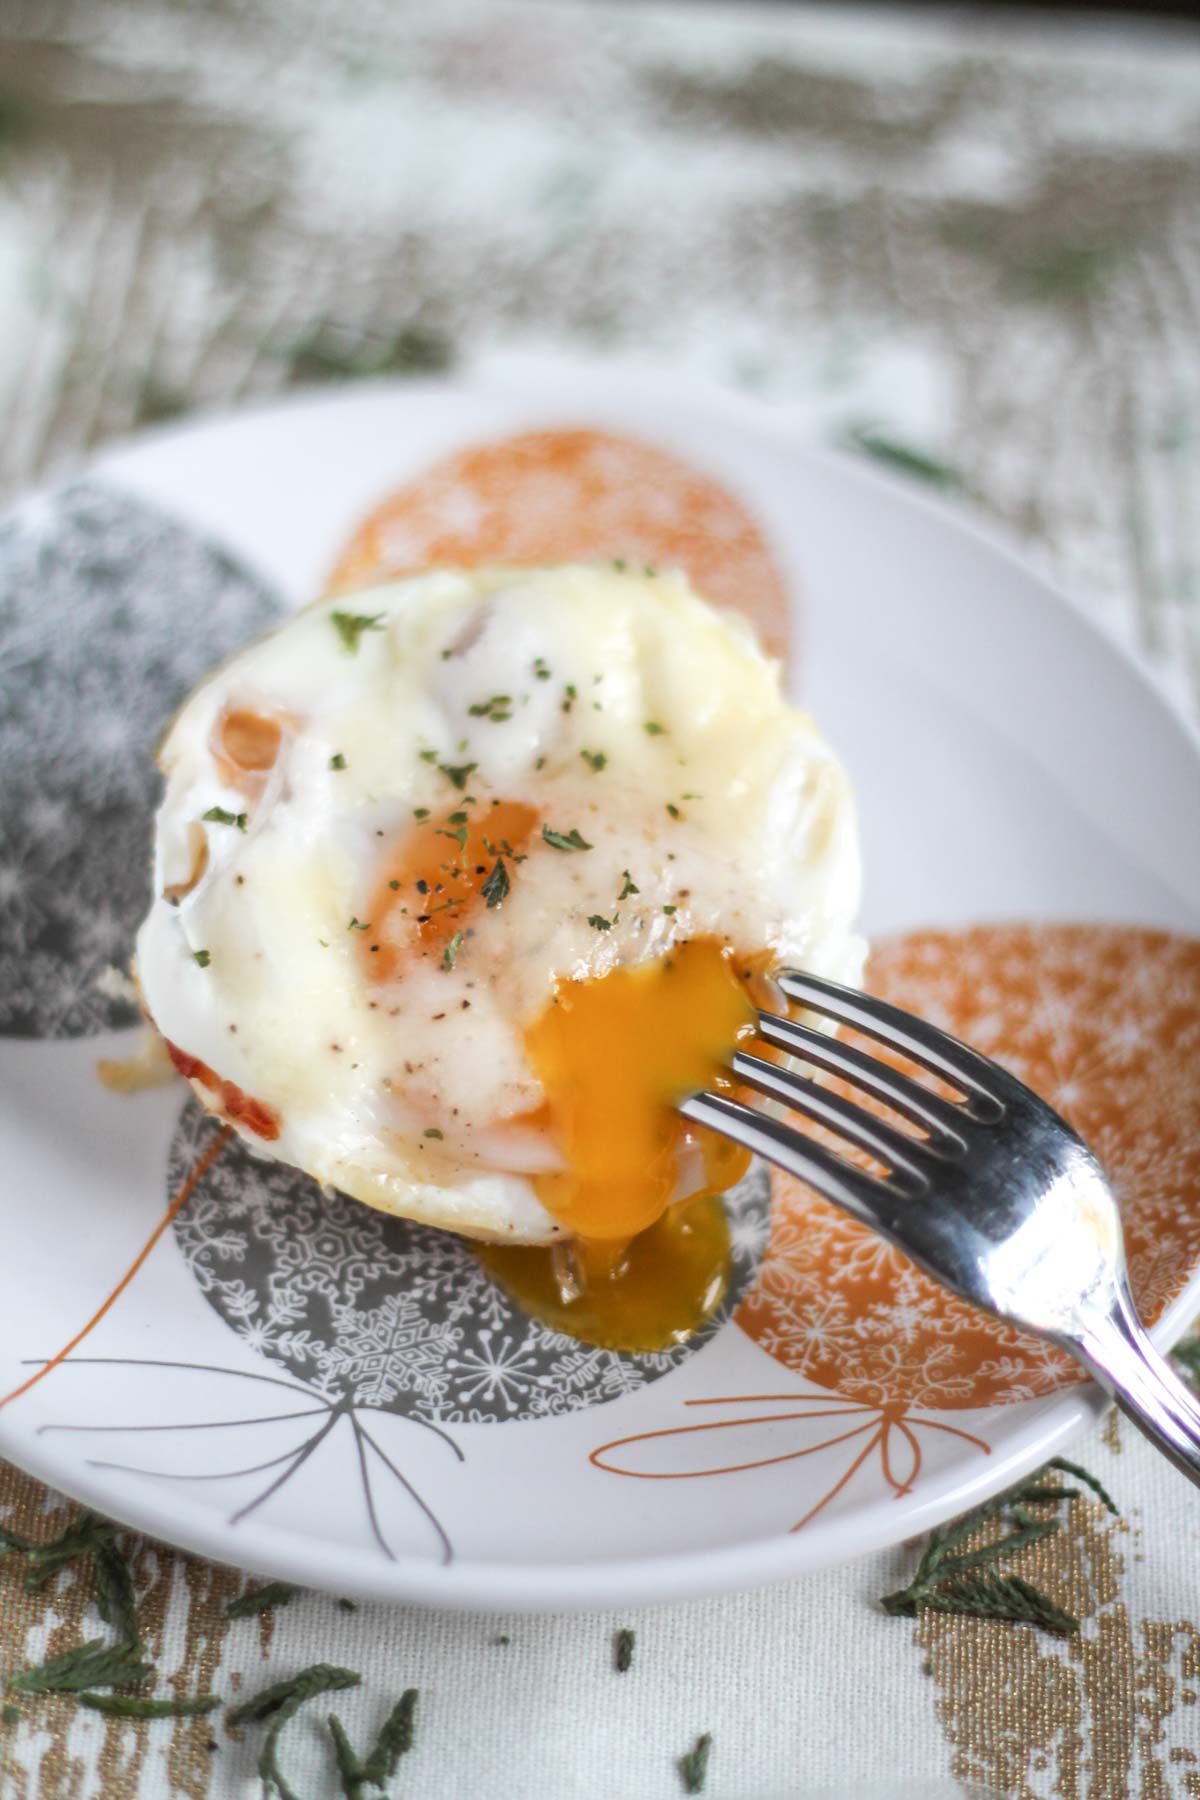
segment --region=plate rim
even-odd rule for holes
[[[846,1515],[815,1521],[799,1534],[785,1530],[697,1550],[546,1563],[461,1556],[447,1566],[410,1554],[381,1563],[378,1555],[277,1525],[243,1523],[235,1537],[219,1513],[186,1507],[181,1522],[148,1485],[129,1484],[130,1505],[114,1509],[111,1491],[81,1468],[62,1461],[0,1413],[0,1454],[58,1491],[171,1545],[264,1575],[362,1599],[412,1603],[457,1611],[561,1613],[744,1591],[889,1548],[983,1501],[1041,1463],[1112,1403],[1090,1382],[1033,1403],[1033,1416],[990,1450],[982,1470],[952,1460],[905,1499],[899,1520],[892,1511],[896,1496],[866,1500]],[[611,396],[615,379],[630,378],[696,413],[714,411],[738,427],[776,442],[790,457],[822,467],[866,493],[880,491],[958,536],[1030,584],[1134,679],[1145,703],[1169,720],[1200,771],[1200,729],[1149,657],[1086,611],[1068,588],[1035,563],[1014,533],[872,465],[814,442],[804,421],[761,399],[626,357],[585,358],[511,351],[470,360],[452,376],[364,381],[343,390],[309,386],[232,412],[205,411],[110,444],[14,502],[51,493],[72,480],[97,478],[146,500],[136,468],[164,445],[297,409],[355,406],[366,398],[500,391],[530,379],[602,385]],[[1200,1299],[1200,1262],[1150,1334],[1163,1349],[1183,1332]],[[1013,1408],[963,1409],[977,1418]],[[253,558],[226,543],[252,569]],[[194,522],[183,505],[175,516]]]

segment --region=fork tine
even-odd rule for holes
[[[967,1147],[961,1133],[965,1109],[936,1095],[912,1079],[897,1072],[868,1053],[812,1027],[765,1012],[758,1013],[758,1035],[777,1048],[781,1048],[830,1073],[839,1075],[930,1132],[936,1141],[951,1140],[961,1151]]]
[[[682,1102],[678,1110],[692,1122],[713,1129],[804,1182],[857,1219],[878,1228],[893,1215],[896,1201],[903,1198],[890,1181],[876,1177],[842,1160],[835,1153],[805,1137],[792,1128],[727,1096],[702,1091]]]
[[[865,1033],[957,1086],[974,1104],[970,1109],[977,1118],[996,1118],[1003,1111],[994,1094],[995,1072],[984,1057],[934,1025],[884,1001],[832,981],[799,970],[783,970],[776,978],[785,995],[811,1010]]]
[[[740,1080],[805,1117],[831,1129],[843,1138],[874,1156],[897,1174],[902,1174],[917,1191],[926,1191],[930,1179],[921,1162],[932,1154],[925,1143],[893,1127],[846,1098],[818,1085],[812,1078],[740,1051],[732,1059],[733,1074]]]

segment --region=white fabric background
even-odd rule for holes
[[[353,341],[432,317],[464,345],[522,341],[646,352],[764,392],[826,439],[866,416],[954,465],[983,510],[1014,528],[1105,625],[1152,660],[1182,706],[1197,693],[1200,544],[1200,57],[1174,30],[1077,32],[1033,20],[1017,32],[864,10],[727,7],[334,5],[331,0],[192,8],[117,0],[9,0],[0,17],[0,68],[29,101],[32,135],[0,156],[0,480],[12,492],[178,400],[225,406],[284,387],[293,370],[281,348],[331,318]],[[427,1799],[663,1800],[681,1791],[675,1763],[701,1730],[714,1733],[709,1793],[721,1800],[902,1800],[947,1792],[953,1756],[911,1623],[883,1619],[873,1602],[905,1578],[913,1553],[900,1550],[762,1592],[637,1613],[496,1619],[367,1607],[352,1615],[313,1595],[280,1612],[266,1657],[253,1620],[231,1628],[215,1685],[245,1693],[319,1657],[365,1670],[364,1688],[331,1702],[362,1745],[403,1686],[421,1688],[418,1740],[394,1791]],[[1189,1617],[1200,1572],[1200,1512],[1194,1492],[1124,1429],[1120,1455],[1095,1438],[1076,1452],[1109,1485],[1131,1520],[1122,1593],[1134,1626]],[[1170,1717],[1116,1786],[1089,1765],[1064,1786],[1053,1761],[1009,1760],[1008,1795],[1188,1795],[1200,1716],[1175,1677]],[[772,85],[753,70],[773,64],[807,73],[816,124],[759,128],[738,98]],[[289,1729],[284,1760],[302,1794],[335,1793],[320,1700]],[[731,85],[725,122],[689,135],[672,125],[672,78]],[[948,203],[957,221],[979,206],[1010,262],[947,246],[929,219]],[[256,1731],[236,1747],[218,1730],[211,1793],[252,1794]],[[49,1740],[28,1726],[19,1738],[15,1795],[50,1793]],[[68,1728],[78,1794],[99,1793],[96,1720],[78,1714]],[[1112,259],[1110,275],[1037,263],[1031,244],[1079,242]],[[178,1561],[160,1668],[180,1660],[185,1573]],[[141,1793],[165,1795],[167,1726],[153,1726]],[[637,1628],[633,1670],[612,1672],[615,1626]]]

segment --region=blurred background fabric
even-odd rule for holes
[[[1101,18],[722,3],[419,4],[414,0],[0,0],[0,499],[59,474],[110,438],[200,412],[262,403],[301,385],[452,372],[495,350],[528,346],[679,369],[756,394],[829,446],[864,456],[1004,530],[1057,577],[1099,624],[1146,658],[1184,710],[1200,702],[1200,48],[1193,27],[1108,12]],[[320,1595],[236,1626],[224,1615],[243,1578],[143,1541],[133,1551],[153,1652],[181,1682],[246,1693],[318,1656],[364,1668],[384,1689],[421,1685],[421,1738],[396,1791],[426,1796],[669,1797],[682,1791],[676,1761],[704,1729],[715,1737],[710,1794],[749,1800],[976,1793],[1025,1800],[1170,1800],[1200,1794],[1200,1629],[1194,1623],[1197,1522],[1191,1490],[1113,1419],[1076,1453],[1118,1494],[1126,1517],[1110,1522],[1082,1500],[1037,1567],[1066,1583],[1086,1633],[1065,1647],[985,1620],[886,1620],[874,1604],[913,1564],[903,1548],[760,1593],[634,1613],[500,1620],[367,1605],[352,1615]],[[104,1726],[60,1703],[0,1737],[0,1796],[27,1800],[252,1794],[255,1745],[211,1737],[203,1720]],[[0,1588],[0,1667],[7,1671],[85,1633],[89,1596],[78,1587],[27,1594],[9,1579]],[[0,1518],[41,1537],[70,1514],[36,1483],[0,1466]],[[335,1792],[332,1762],[315,1729],[293,1733],[294,1780],[306,1796]],[[637,1626],[637,1664],[613,1686],[612,1630]],[[367,1687],[345,1710],[357,1742],[368,1737]]]
[[[1108,16],[1081,29],[1060,14],[942,18],[904,9],[689,4],[396,4],[394,0],[3,0],[0,36],[0,492],[12,494],[108,437],[188,411],[260,401],[298,383],[433,370],[497,346],[523,342],[690,367],[804,415],[825,438],[911,452],[907,472],[964,495],[1039,551],[1097,615],[1157,660],[1180,696],[1200,694],[1200,357],[1200,41],[1193,27]]]

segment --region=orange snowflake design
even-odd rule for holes
[[[1121,1204],[1134,1291],[1143,1318],[1152,1321],[1182,1288],[1200,1254],[1200,944],[1149,931],[1102,927],[1013,925],[911,935],[877,949],[867,977],[871,990],[932,1020],[1006,1065],[1065,1115],[1099,1156]],[[820,1385],[861,1401],[952,1409],[1027,1400],[1083,1378],[1075,1365],[1050,1347],[955,1300],[882,1239],[782,1176],[777,1184],[771,1241],[758,1281],[736,1316],[740,1327],[784,1366]]]
[[[1081,925],[1010,925],[917,933],[883,945],[873,955],[866,983],[872,991],[935,1022],[1000,1061],[1065,1115],[1098,1155],[1120,1203],[1134,1292],[1143,1318],[1151,1323],[1182,1290],[1200,1257],[1200,943],[1149,930]],[[770,1241],[755,1285],[734,1316],[739,1327],[803,1385],[793,1393],[721,1396],[687,1402],[689,1406],[729,1408],[720,1418],[628,1437],[599,1447],[590,1460],[613,1473],[645,1479],[684,1479],[746,1471],[846,1444],[847,1466],[793,1527],[796,1531],[829,1504],[876,1454],[882,1482],[897,1497],[910,1491],[921,1469],[921,1433],[946,1432],[988,1453],[987,1442],[927,1414],[1030,1400],[1084,1379],[1076,1365],[1050,1346],[964,1305],[919,1271],[902,1253],[795,1182],[776,1175]],[[791,1442],[781,1451],[780,1424]]]
[[[591,428],[534,432],[467,449],[436,463],[387,499],[364,520],[346,546],[331,575],[329,586],[335,593],[435,566],[530,565],[620,557],[632,564],[682,568],[703,597],[746,614],[771,652],[785,657],[790,638],[787,588],[757,523],[738,499],[688,463],[651,445]]]

